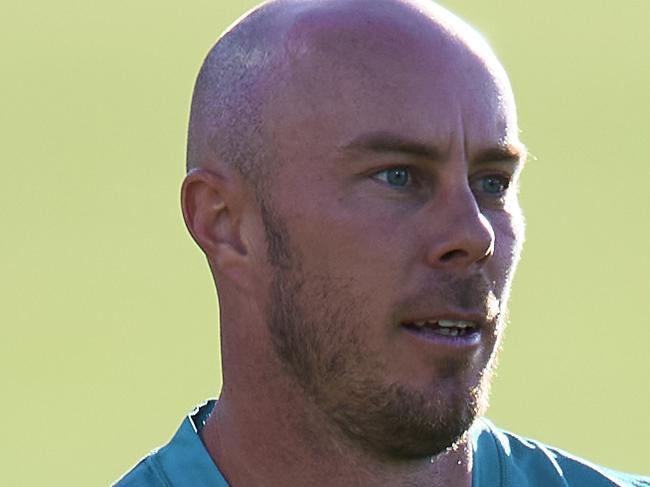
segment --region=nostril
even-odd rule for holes
[[[454,249],[456,250],[452,250],[445,253],[440,257],[440,261],[445,262],[447,262],[456,259],[463,258],[467,258],[469,254],[465,251],[461,249]]]

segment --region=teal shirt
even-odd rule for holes
[[[480,417],[470,429],[474,460],[471,487],[650,487],[650,478],[632,476],[600,467],[561,451],[498,429],[486,419]],[[170,442],[142,459],[134,468],[113,485],[117,487],[230,487],[213,462],[198,435],[198,431],[205,423],[216,401],[210,401],[196,409],[184,421]]]

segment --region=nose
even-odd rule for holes
[[[427,254],[428,265],[449,270],[456,269],[465,269],[475,265],[480,265],[487,261],[494,253],[495,247],[495,235],[494,230],[490,222],[481,211],[472,192],[469,188],[461,188],[453,194],[448,194],[443,201],[436,202],[432,224],[433,230]]]

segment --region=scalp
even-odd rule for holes
[[[195,84],[192,101],[188,134],[187,169],[222,165],[234,167],[247,178],[252,179],[266,157],[263,131],[262,108],[269,95],[268,90],[280,70],[278,49],[282,44],[282,33],[278,27],[278,12],[267,12],[271,7],[263,6],[248,14],[231,26],[219,39],[209,52],[201,67]]]
[[[368,57],[385,58],[387,62],[401,61],[421,49],[438,52],[442,63],[460,67],[468,62],[480,66],[494,78],[509,86],[505,72],[487,44],[473,29],[448,11],[430,1],[418,0],[273,0],[263,4],[236,21],[219,39],[205,58],[196,81],[191,108],[187,154],[187,169],[216,166],[233,167],[247,180],[261,186],[268,180],[280,159],[274,150],[274,120],[268,115],[267,106],[275,100],[292,101],[292,78],[299,77],[302,84],[321,84],[331,66],[305,61],[318,59],[318,54],[327,53],[331,62],[364,67]]]

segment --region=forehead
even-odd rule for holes
[[[443,22],[435,22],[418,12],[396,13],[389,10],[375,9],[370,14],[366,11],[310,13],[297,21],[289,32],[286,47],[286,68],[283,86],[271,98],[266,110],[273,125],[273,142],[286,158],[301,157],[305,148],[313,153],[326,152],[365,132],[391,132],[444,147],[462,145],[469,151],[480,151],[485,146],[517,141],[517,127],[515,107],[507,76],[487,46]]]

